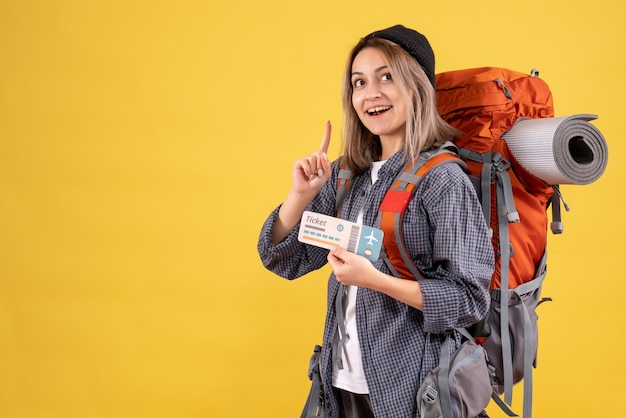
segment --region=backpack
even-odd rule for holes
[[[484,67],[437,74],[436,91],[438,110],[444,120],[462,132],[454,141],[476,184],[484,215],[492,231],[492,242],[496,258],[496,267],[491,281],[492,301],[487,322],[490,330],[489,336],[480,340],[487,352],[490,363],[494,368],[493,386],[509,406],[512,402],[512,386],[524,379],[523,417],[532,417],[532,370],[535,366],[538,346],[537,306],[550,298],[541,298],[541,286],[546,274],[548,207],[552,203],[553,233],[561,233],[560,210],[560,193],[557,186],[548,185],[527,171],[515,158],[502,136],[521,118],[532,119],[554,117],[554,111],[551,90],[534,69],[529,75],[501,68]]]
[[[548,118],[554,116],[552,96],[549,88],[534,69],[529,75],[501,68],[485,67],[436,74],[436,92],[438,111],[445,121],[462,132],[457,138],[434,152],[422,153],[416,161],[408,163],[385,196],[379,208],[378,225],[384,232],[384,259],[391,272],[397,277],[414,280],[423,278],[406,253],[401,236],[402,215],[423,176],[436,165],[447,162],[456,162],[465,168],[476,189],[487,222],[491,229],[496,265],[490,286],[492,299],[489,313],[485,319],[469,331],[485,349],[491,369],[492,398],[509,417],[515,414],[506,406],[512,404],[512,386],[524,379],[524,417],[532,417],[532,370],[535,365],[538,345],[537,306],[550,298],[541,298],[541,286],[546,274],[547,208],[552,203],[553,233],[561,233],[560,212],[560,193],[557,185],[549,185],[531,174],[518,163],[502,137],[520,118]],[[336,208],[338,212],[349,185],[352,173],[342,166],[337,184]],[[452,156],[457,148],[461,161]],[[502,295],[507,295],[508,303],[502,303]],[[497,396],[504,394],[504,402]]]

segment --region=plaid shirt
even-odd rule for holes
[[[472,325],[486,314],[489,304],[488,289],[494,266],[493,250],[481,209],[473,187],[467,176],[456,163],[439,165],[426,175],[406,210],[402,227],[406,249],[425,278],[421,283],[424,305],[422,312],[386,295],[366,288],[359,288],[356,303],[357,326],[364,370],[375,415],[379,418],[408,418],[417,416],[416,395],[423,378],[438,364],[441,345],[446,335],[454,334],[453,350],[462,342],[452,328]],[[320,268],[327,263],[327,250],[300,243],[297,239],[299,225],[282,241],[275,245],[271,243],[271,230],[278,213],[277,207],[263,224],[258,243],[258,250],[264,266],[278,275],[291,280]],[[379,179],[372,187],[369,170],[353,179],[341,211],[341,218],[356,221],[359,211],[363,208],[363,223],[374,227],[379,206],[386,192],[402,169],[402,150],[383,165],[379,172]],[[328,304],[324,331],[321,364],[324,387],[331,388],[332,343],[337,327],[334,302],[340,285],[332,273],[328,282]],[[335,215],[335,198],[339,161],[334,161],[331,177],[307,208],[312,211],[328,215]],[[338,403],[328,389],[325,393],[328,417],[338,417]],[[373,263],[378,270],[390,274],[385,262],[378,260]]]

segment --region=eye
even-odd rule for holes
[[[354,79],[352,83],[354,88],[362,87],[365,83],[364,80],[360,79]]]
[[[381,77],[381,81],[390,81],[392,80],[392,76],[391,73],[384,73]]]

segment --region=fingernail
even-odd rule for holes
[[[323,170],[321,169],[319,169],[317,173],[319,177],[322,177],[323,175]]]

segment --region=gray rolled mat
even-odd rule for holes
[[[598,129],[588,122],[597,119],[597,115],[581,114],[563,117],[532,119],[520,119],[514,125],[503,137],[514,156],[525,169],[536,177],[551,185],[566,184],[588,184],[598,179],[603,173],[606,167],[608,159],[608,149],[604,137]]]

